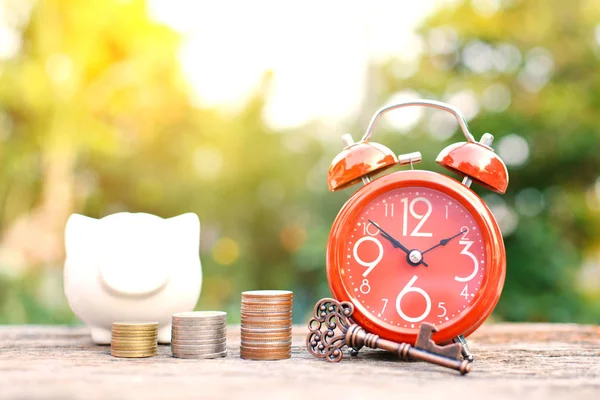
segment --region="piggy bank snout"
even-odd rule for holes
[[[160,290],[168,283],[171,273],[170,266],[173,262],[169,247],[163,243],[148,241],[144,243],[134,242],[116,237],[103,255],[99,270],[99,277],[103,285],[109,290],[118,294],[135,296],[152,294]]]

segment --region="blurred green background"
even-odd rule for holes
[[[89,0],[0,0],[0,323],[78,323],[68,307],[62,290],[63,232],[67,218],[73,211],[98,218],[119,211],[141,211],[168,217],[191,211],[198,214],[202,223],[201,243],[204,283],[198,309],[224,309],[237,321],[242,290],[276,288],[295,291],[295,322],[303,322],[317,299],[329,295],[324,265],[327,236],[336,213],[358,187],[332,194],[327,191],[326,172],[331,160],[341,149],[340,135],[350,131],[356,140],[362,135],[372,114],[383,104],[420,97],[450,102],[464,113],[476,138],[489,131],[497,137],[494,145],[509,167],[510,186],[503,197],[474,186],[489,204],[503,229],[508,259],[507,281],[494,317],[498,320],[600,323],[600,7],[597,0],[494,0],[406,2],[376,1],[360,5],[304,3],[295,6],[269,2],[196,2]],[[400,110],[379,126],[374,138],[399,153],[421,151],[425,161],[417,167],[443,172],[433,161],[442,148],[463,138],[452,118],[440,111]]]

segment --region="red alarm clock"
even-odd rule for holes
[[[343,189],[361,181],[364,185],[346,202],[333,223],[327,246],[327,275],[331,292],[338,301],[350,301],[354,306],[353,320],[368,331],[389,340],[414,344],[422,322],[433,323],[437,329],[432,338],[438,343],[462,342],[468,353],[464,338],[480,326],[492,312],[499,300],[505,279],[506,257],[502,236],[494,216],[479,196],[469,188],[472,181],[498,193],[504,193],[508,184],[508,174],[505,164],[491,148],[493,136],[486,133],[478,143],[469,132],[465,118],[454,107],[435,101],[419,100],[387,106],[377,111],[361,141],[354,143],[350,135],[344,135],[345,148],[333,161],[327,174],[330,191]],[[437,157],[436,162],[462,177],[462,182],[432,171],[414,170],[412,166],[422,160],[419,152],[397,155],[385,146],[370,141],[373,129],[381,115],[391,110],[410,106],[432,107],[449,112],[456,117],[467,141],[448,146]],[[371,181],[375,174],[398,164],[411,166],[411,170],[395,172]]]

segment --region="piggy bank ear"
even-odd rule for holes
[[[76,252],[77,251],[83,251],[93,245],[97,230],[97,226],[98,220],[78,214],[72,214],[68,219],[65,230],[65,246],[67,254]]]
[[[174,245],[185,251],[192,251],[196,254],[199,254],[200,234],[200,222],[198,216],[194,213],[187,213],[166,220],[169,226],[168,233],[171,240],[175,241]]]

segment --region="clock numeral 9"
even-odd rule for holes
[[[396,309],[398,313],[402,318],[408,322],[414,323],[419,322],[425,319],[429,314],[431,310],[431,300],[429,296],[426,291],[421,288],[416,287],[412,286],[418,278],[415,274],[412,279],[408,283],[402,290],[399,294],[396,300]],[[411,293],[417,293],[424,297],[426,304],[426,309],[420,316],[416,317],[410,317],[406,315],[403,311],[401,307],[401,301],[405,294],[413,292]]]
[[[431,202],[427,199],[423,197],[414,198],[409,205],[408,198],[402,198],[401,201],[404,207],[403,218],[403,236],[407,236],[408,226],[408,215],[410,210],[411,216],[419,221],[416,226],[410,234],[410,236],[419,237],[431,237],[434,235],[432,233],[424,232],[420,232],[420,230],[430,216],[432,212],[432,206]],[[415,205],[420,202],[424,202],[427,206],[427,211],[423,214],[418,214],[415,210]]]
[[[362,274],[364,278],[374,269],[383,258],[384,250],[382,245],[380,241],[376,238],[370,236],[366,236],[359,239],[355,244],[353,250],[353,255],[356,262],[362,266],[367,267],[367,270]],[[375,260],[370,262],[365,261],[360,258],[358,254],[358,249],[361,244],[368,241],[375,243],[378,249],[378,254]]]

